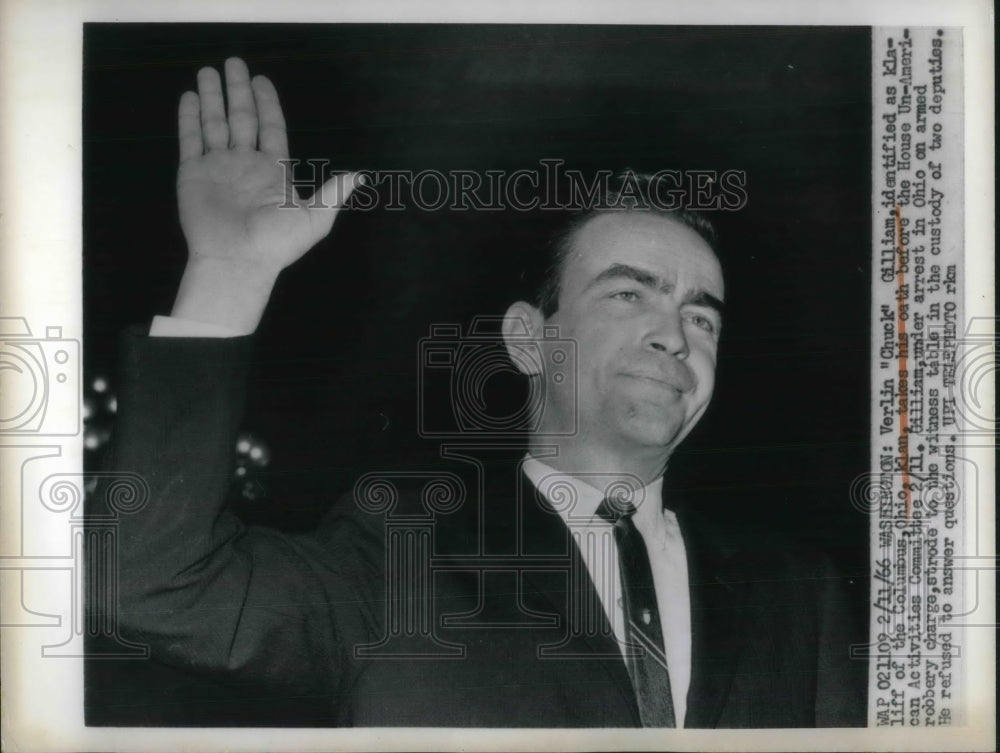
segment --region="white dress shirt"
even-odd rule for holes
[[[645,543],[650,561],[665,645],[676,725],[683,728],[691,670],[691,615],[686,552],[676,516],[662,505],[662,477],[636,493],[634,522]],[[608,620],[621,647],[625,645],[625,619],[620,594],[617,548],[610,523],[597,516],[596,512],[605,495],[604,491],[575,477],[559,471],[529,455],[522,465],[529,479],[557,511],[568,526],[581,537],[578,541],[582,557]],[[156,316],[150,329],[150,337],[231,337],[239,334],[224,327],[174,317]],[[566,505],[567,486],[573,489],[573,504]],[[601,484],[601,476],[595,475],[591,480]],[[604,477],[604,485],[612,480],[611,475]]]
[[[662,505],[662,477],[636,493],[634,522],[645,543],[649,557],[663,633],[674,710],[677,727],[683,727],[691,672],[691,615],[686,553],[676,515]],[[625,645],[625,619],[620,593],[617,548],[610,523],[595,514],[606,493],[593,485],[555,469],[529,455],[523,464],[525,474],[578,536],[580,552],[620,647]],[[606,485],[614,478],[595,474],[591,480]]]
[[[148,334],[152,337],[191,337],[222,338],[239,336],[238,332],[223,326],[175,317],[158,315],[154,318]]]

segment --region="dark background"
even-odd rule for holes
[[[538,169],[541,158],[563,158],[567,168],[745,170],[748,204],[738,212],[715,213],[727,281],[727,316],[721,343],[715,399],[705,418],[671,462],[668,484],[687,500],[734,524],[761,523],[830,552],[861,606],[867,601],[868,520],[849,504],[849,487],[869,466],[870,138],[870,34],[867,28],[454,25],[333,25],[87,24],[84,41],[84,312],[86,376],[114,375],[118,332],[170,309],[186,256],[176,210],[176,106],[182,91],[195,88],[196,70],[236,54],[274,81],[282,100],[293,158],[328,158],[337,169]],[[392,211],[342,212],[331,236],[284,274],[257,336],[257,361],[246,426],[270,447],[270,464],[256,473],[262,492],[236,502],[244,519],[299,530],[313,525],[328,503],[366,470],[434,464],[439,445],[416,438],[418,343],[433,322],[466,322],[476,314],[500,314],[515,294],[517,272],[536,249],[547,219],[512,212]],[[101,662],[88,665],[88,724],[268,723],[273,703],[255,703],[252,691],[222,692],[142,662]]]

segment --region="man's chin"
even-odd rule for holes
[[[627,419],[622,429],[622,434],[630,443],[647,448],[662,448],[670,451],[683,437],[684,422],[680,419],[675,417],[658,418],[648,415],[639,417],[633,416]]]

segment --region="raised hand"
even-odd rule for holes
[[[329,232],[337,212],[352,191],[358,176],[351,174],[334,176],[322,187],[319,201],[301,199],[289,181],[289,172],[280,161],[289,158],[284,116],[273,84],[262,75],[251,79],[246,65],[240,58],[230,58],[224,63],[229,111],[225,108],[220,77],[214,68],[203,68],[198,75],[198,93],[185,92],[180,101],[178,120],[180,159],[177,184],[180,219],[189,250],[189,259],[173,311],[174,316],[221,325],[244,334],[255,330],[280,270],[297,260]]]

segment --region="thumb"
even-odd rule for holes
[[[326,181],[309,200],[303,202],[309,214],[313,225],[324,235],[329,232],[340,209],[344,206],[355,189],[367,182],[365,176],[359,172],[338,173]]]

